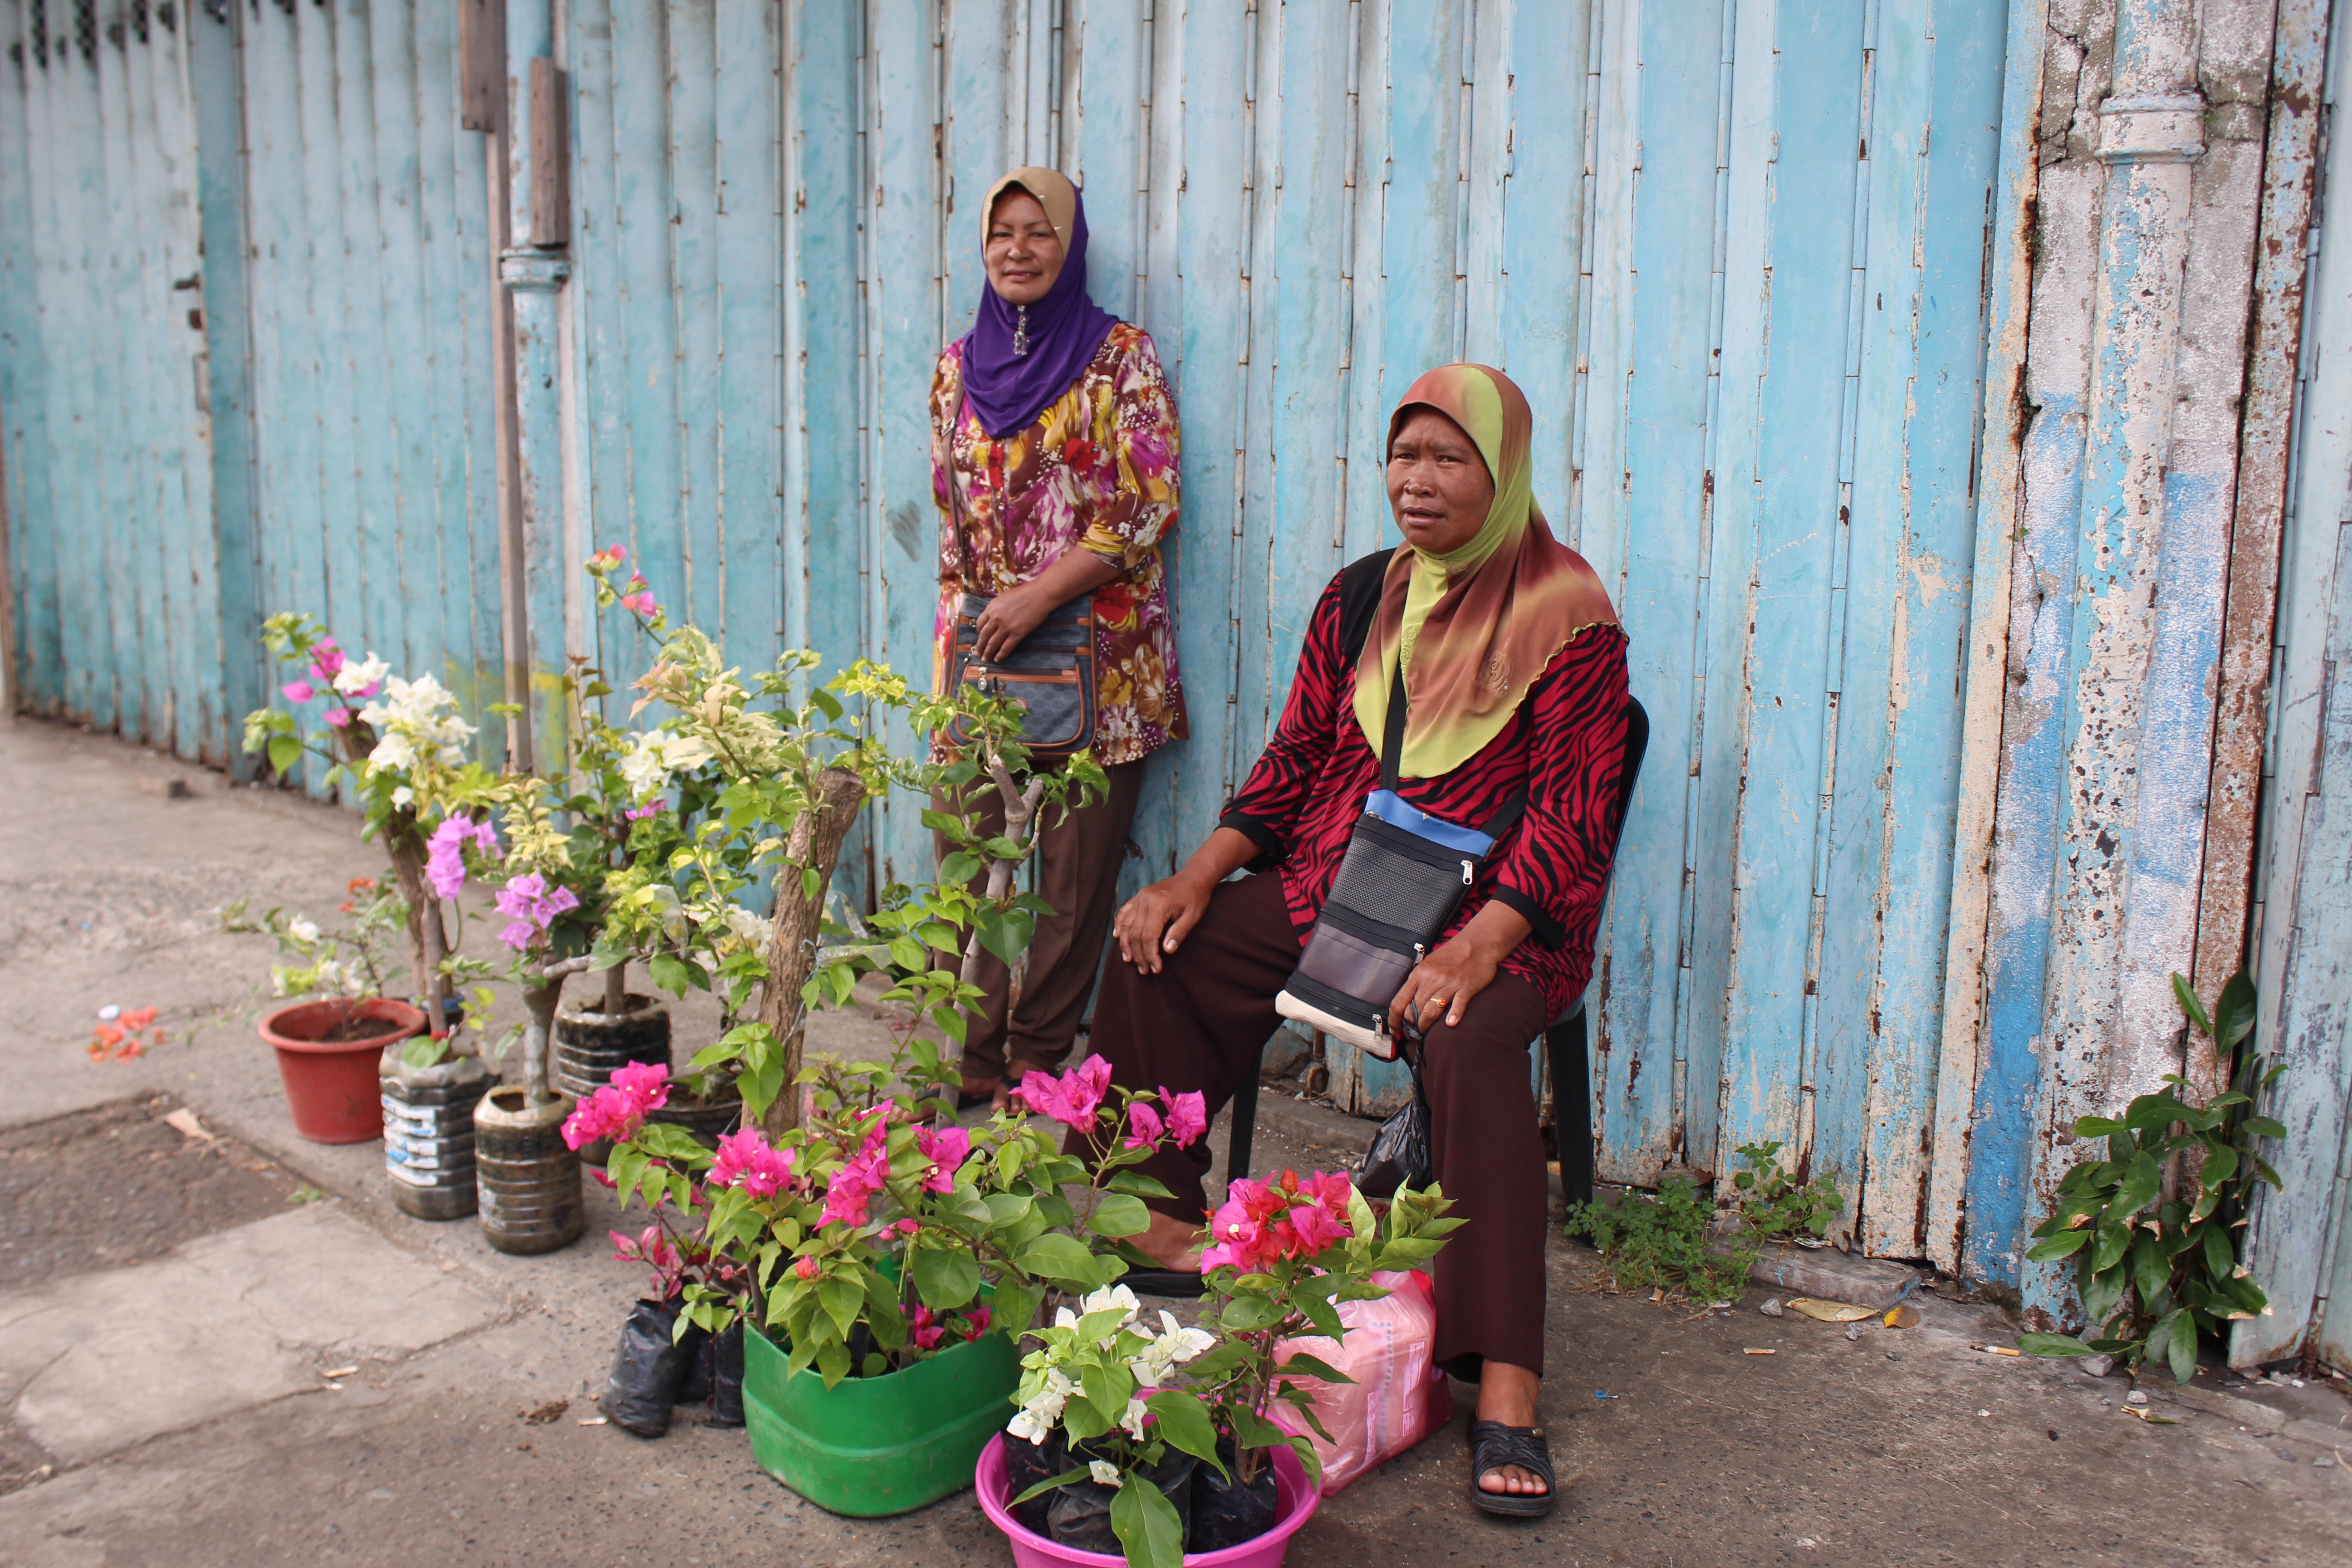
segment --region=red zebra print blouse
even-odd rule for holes
[[[1437,779],[1403,779],[1397,793],[1412,805],[1459,826],[1482,826],[1524,783],[1529,790],[1526,815],[1491,858],[1447,936],[1461,929],[1492,898],[1520,911],[1534,930],[1501,967],[1539,989],[1555,1018],[1570,1010],[1589,981],[1611,848],[1610,828],[1624,748],[1627,677],[1622,631],[1603,624],[1585,630],[1556,655],[1526,700],[1528,721],[1513,725],[1456,771]],[[1284,714],[1268,743],[1220,822],[1250,837],[1279,868],[1293,920],[1302,934],[1314,924],[1369,794],[1379,787],[1381,764],[1352,713],[1353,664],[1342,652],[1340,581],[1335,576],[1313,612]]]

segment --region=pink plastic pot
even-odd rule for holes
[[[1286,1447],[1274,1450],[1277,1498],[1276,1523],[1265,1534],[1238,1545],[1210,1552],[1185,1554],[1187,1568],[1281,1568],[1289,1539],[1314,1514],[1321,1500],[1292,1450]],[[1005,1507],[1009,1495],[1003,1452],[1003,1437],[1000,1433],[983,1448],[975,1469],[975,1489],[985,1514],[1007,1536],[1017,1568],[1055,1568],[1071,1564],[1090,1568],[1125,1568],[1125,1557],[1066,1547],[1029,1531],[1011,1517]]]

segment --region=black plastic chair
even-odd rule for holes
[[[1580,996],[1569,1012],[1548,1026],[1544,1037],[1553,1100],[1553,1121],[1566,1201],[1590,1202],[1593,1192],[1588,1016],[1584,997]],[[1612,829],[1611,875],[1649,739],[1649,721],[1643,705],[1629,695],[1623,763]],[[1232,1100],[1226,1182],[1248,1173],[1260,1083],[1258,1074],[1251,1073]]]

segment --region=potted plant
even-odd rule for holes
[[[1108,1286],[1128,1268],[1116,1245],[1149,1223],[1139,1193],[1156,1189],[1128,1168],[1170,1140],[1188,1144],[1206,1130],[1199,1096],[1108,1095],[1108,1065],[1097,1058],[1058,1079],[1024,1084],[1028,1099],[1064,1121],[1112,1135],[1119,1149],[1091,1173],[1024,1113],[1001,1112],[977,1130],[936,1121],[936,1089],[955,1080],[934,1042],[907,1035],[889,1063],[812,1062],[801,1075],[803,1121],[773,1142],[755,1124],[723,1139],[715,1153],[656,1121],[617,1084],[581,1106],[568,1137],[619,1136],[607,1170],[625,1197],[699,1219],[689,1244],[740,1268],[729,1282],[688,1281],[684,1289],[686,1321],[717,1334],[744,1317],[745,1399],[755,1458],[802,1495],[835,1511],[869,1517],[907,1511],[967,1484],[979,1449],[1003,1424],[1003,1404],[1019,1378],[1014,1341],[1051,1299]],[[759,1085],[745,1089],[754,1117],[766,1109]]]
[[[291,1118],[299,1135],[314,1142],[338,1143],[371,1141],[383,1132],[378,1086],[380,1065],[387,1047],[423,1033],[427,1020],[422,1009],[384,995],[388,948],[404,921],[405,908],[397,892],[362,879],[352,883],[348,924],[328,924],[275,907],[252,919],[243,900],[222,912],[225,931],[271,935],[284,960],[270,966],[271,994],[283,1001],[262,1016],[258,1033],[276,1054]]]
[[[1342,1173],[1285,1174],[1270,1184],[1238,1179],[1211,1222],[1212,1245],[1202,1258],[1212,1303],[1196,1328],[1184,1329],[1166,1311],[1153,1329],[1124,1291],[1098,1292],[1030,1335],[1040,1346],[1024,1356],[1018,1415],[982,1457],[975,1479],[983,1509],[1027,1562],[1090,1563],[1116,1552],[1133,1568],[1179,1568],[1180,1563],[1280,1563],[1289,1537],[1315,1510],[1319,1462],[1307,1437],[1275,1423],[1275,1406],[1289,1406],[1291,1420],[1327,1438],[1297,1379],[1348,1382],[1343,1373],[1286,1343],[1301,1334],[1344,1337],[1337,1303],[1386,1296],[1374,1274],[1424,1265],[1456,1226],[1439,1190],[1402,1191],[1380,1215]]]

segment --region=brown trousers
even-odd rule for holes
[[[961,1052],[967,1075],[979,1079],[1008,1074],[1014,1080],[1029,1068],[1057,1069],[1068,1054],[1095,984],[1097,967],[1117,904],[1117,882],[1127,848],[1145,764],[1141,760],[1104,768],[1108,786],[1102,800],[1066,813],[1048,808],[1035,848],[1036,892],[1055,912],[1038,917],[1018,1005],[1012,1000],[1010,970],[1003,961],[982,949],[975,982],[985,993],[982,1018],[972,1026]],[[1004,820],[1002,797],[992,787],[974,789],[971,815],[987,834],[1002,833]],[[953,847],[943,835],[934,834],[935,852],[942,861]],[[934,808],[953,812],[955,805],[935,795]],[[958,960],[942,954],[942,966],[954,968]]]
[[[1455,1374],[1475,1381],[1485,1358],[1542,1372],[1549,1193],[1546,1168],[1530,1079],[1528,1044],[1549,1022],[1541,994],[1521,979],[1500,974],[1469,1004],[1460,1026],[1437,1026],[1427,1037],[1422,1079],[1431,1108],[1434,1174],[1463,1220],[1435,1260],[1438,1362]],[[1145,975],[1113,953],[1105,973],[1092,1035],[1093,1049],[1112,1063],[1114,1082],[1131,1088],[1202,1092],[1213,1117],[1257,1066],[1263,1047],[1280,1021],[1273,1002],[1297,963],[1304,942],[1290,921],[1278,876],[1262,875],[1219,885],[1203,917],[1157,975]],[[1183,1150],[1165,1149],[1138,1168],[1164,1184],[1175,1197],[1152,1206],[1193,1221],[1204,1214],[1203,1181],[1213,1163],[1209,1139]],[[1084,1139],[1073,1132],[1068,1152],[1086,1156]]]

